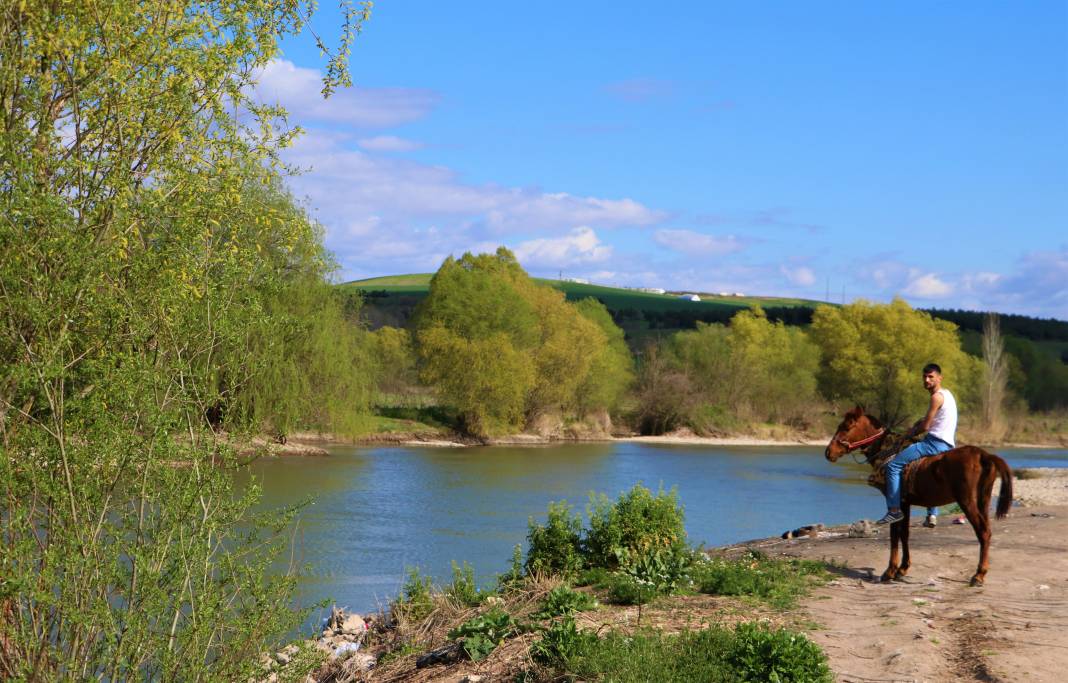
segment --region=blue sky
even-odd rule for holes
[[[435,270],[445,256],[507,245],[533,275],[584,277],[599,283],[814,298],[888,300],[897,294],[916,306],[957,307],[1068,319],[1068,2],[955,2],[581,3],[542,6],[507,2],[379,2],[352,52],[354,86],[322,102],[317,81],[325,63],[306,36],[285,43],[283,55],[260,75],[260,97],[283,104],[306,133],[286,157],[308,171],[289,182],[325,227],[343,279]],[[326,0],[315,20],[316,31],[328,39],[338,34],[335,4]]]

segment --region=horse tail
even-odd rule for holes
[[[996,468],[1001,480],[1001,484],[999,492],[999,498],[996,510],[996,517],[1000,519],[1006,516],[1011,506],[1013,496],[1012,473],[1007,463],[997,455],[989,454],[989,456]]]

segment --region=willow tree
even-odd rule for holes
[[[249,99],[254,75],[277,54],[280,37],[299,32],[313,8],[311,0],[100,0],[23,0],[0,9],[0,360],[0,478],[4,508],[0,516],[0,678],[23,680],[249,680],[267,643],[295,623],[288,601],[292,578],[266,572],[278,542],[247,517],[252,495],[235,496],[223,467],[233,456],[202,419],[221,399],[218,374],[232,371],[252,322],[264,314],[272,288],[296,269],[315,273],[324,257],[314,226],[251,200],[250,185],[276,183],[277,153],[291,135],[272,123],[279,112]],[[338,56],[329,64],[326,92],[347,82],[344,55],[368,8],[349,6]]]

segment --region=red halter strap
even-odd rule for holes
[[[836,442],[843,446],[846,450],[846,452],[849,452],[872,443],[884,435],[886,431],[885,428],[880,428],[877,432],[870,436],[855,442],[849,442],[837,437]]]

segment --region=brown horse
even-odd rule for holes
[[[1001,483],[996,515],[1000,520],[1008,513],[1012,500],[1012,473],[1006,462],[999,457],[975,446],[960,446],[948,451],[919,459],[906,466],[902,474],[902,493],[901,508],[905,516],[902,521],[891,524],[889,565],[881,578],[886,581],[903,577],[911,565],[908,545],[910,505],[930,507],[957,502],[974,530],[980,545],[978,569],[971,579],[971,586],[982,585],[989,566],[988,555],[991,533],[988,509],[995,479],[1001,477]],[[862,407],[858,406],[846,413],[825,452],[826,459],[834,463],[843,455],[861,447],[874,471],[868,482],[885,493],[885,481],[882,477],[882,467],[907,441],[887,431],[877,419],[865,414]],[[902,560],[898,565],[898,542],[902,545]]]

